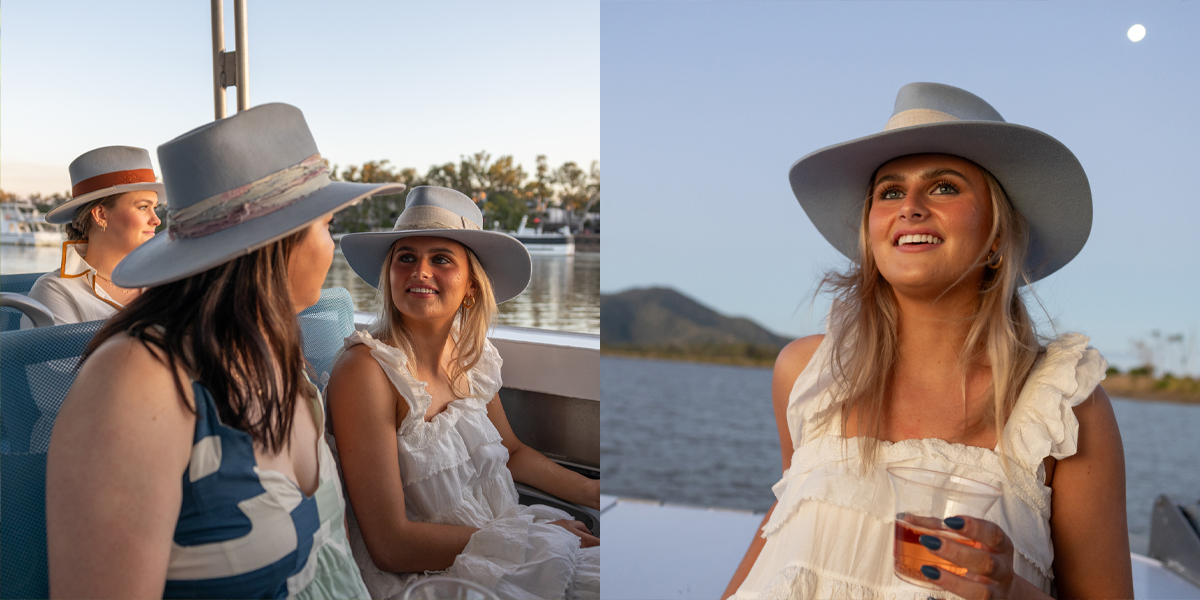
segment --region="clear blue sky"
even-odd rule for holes
[[[1172,2],[880,2],[760,2],[714,3],[607,2],[601,6],[601,130],[605,172],[605,225],[601,289],[607,293],[648,285],[669,285],[726,314],[747,316],[778,332],[794,335],[821,332],[828,302],[808,303],[821,272],[848,264],[811,225],[789,189],[786,171],[795,160],[818,148],[880,131],[891,113],[897,89],[911,81],[934,81],[962,87],[988,100],[1008,121],[1039,128],[1064,142],[1079,157],[1091,181],[1095,213],[1091,237],[1080,255],[1060,272],[1034,286],[1059,331],[1083,331],[1112,362],[1126,367],[1136,360],[1129,340],[1148,337],[1151,331],[1194,333],[1200,321],[1200,249],[1195,241],[1200,212],[1195,176],[1200,160],[1200,3]],[[1137,22],[1147,27],[1146,39],[1133,44],[1125,32]],[[1200,356],[1190,370],[1200,372]]]
[[[323,155],[341,166],[386,158],[396,165],[424,169],[480,150],[511,155],[530,172],[537,154],[546,154],[553,167],[572,159],[585,168],[599,157],[599,3],[595,1],[342,1],[338,2],[251,0],[248,4],[250,105],[281,101],[301,107]],[[3,32],[0,47],[0,187],[21,194],[69,189],[68,164],[79,154],[99,146],[121,144],[155,149],[159,144],[213,119],[210,2],[203,0],[114,2],[18,0],[3,3]],[[232,0],[226,2],[226,48],[234,49]],[[228,92],[230,113],[237,109],[232,88]]]

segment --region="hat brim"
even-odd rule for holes
[[[145,190],[154,191],[158,194],[159,204],[166,203],[166,197],[164,184],[156,182],[147,182],[114,186],[94,191],[67,201],[54,208],[45,215],[46,222],[53,224],[66,224],[73,221],[79,208],[94,200],[112,195]]]
[[[1079,253],[1089,237],[1092,220],[1091,190],[1082,165],[1065,145],[1043,132],[1017,124],[983,121],[951,121],[896,129],[829,146],[804,156],[792,165],[788,176],[795,196],[816,227],[833,246],[846,256],[857,260],[860,220],[871,177],[882,164],[901,156],[930,153],[954,155],[970,160],[991,173],[1004,189],[1014,209],[1029,222],[1029,248],[1024,266],[1032,282],[1059,270]]]
[[[531,278],[532,264],[528,251],[520,241],[505,233],[470,229],[428,229],[424,230],[375,232],[348,234],[341,239],[341,247],[346,260],[359,277],[378,289],[380,272],[388,253],[396,240],[411,237],[440,237],[453,240],[471,249],[478,259],[492,283],[497,305],[515,297],[525,290]]]
[[[112,279],[115,284],[127,288],[138,288],[164,284],[197,274],[244,255],[304,228],[324,215],[344,208],[368,196],[384,193],[397,193],[405,189],[404,184],[366,184],[335,181],[295,203],[277,211],[202,237],[171,239],[167,232],[162,232],[132,251],[114,269]]]

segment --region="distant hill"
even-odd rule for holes
[[[792,339],[776,335],[749,319],[727,317],[674,290],[666,288],[631,289],[617,294],[601,295],[601,341],[603,350],[662,357],[737,363],[770,364],[778,351]]]

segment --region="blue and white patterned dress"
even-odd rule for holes
[[[183,497],[170,555],[164,598],[365,598],[369,596],[347,542],[343,518],[345,506],[335,462],[324,439],[324,414],[319,394],[311,405],[318,432],[319,488],[308,498],[299,487],[280,472],[258,468],[250,434],[221,424],[212,394],[202,383],[192,382],[197,415],[190,463],[182,477]]]

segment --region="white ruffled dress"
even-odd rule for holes
[[[841,407],[831,392],[831,337],[826,337],[793,387],[786,413],[794,448],[791,466],[773,489],[779,501],[762,532],[766,545],[734,598],[741,600],[875,598],[925,600],[928,596],[947,597],[949,592],[931,592],[896,578],[893,567],[894,496],[885,468],[892,466],[907,466],[946,472],[989,483],[1003,490],[1003,496],[985,516],[1002,527],[1015,547],[1013,571],[1049,594],[1052,586],[1054,549],[1050,535],[1051,489],[1044,485],[1044,457],[1066,458],[1076,453],[1079,425],[1072,408],[1088,398],[1105,375],[1107,363],[1083,335],[1068,334],[1051,343],[1036,362],[1003,431],[1001,445],[1011,464],[1007,474],[996,450],[950,443],[937,439],[917,439],[881,444],[878,465],[866,478],[857,474],[858,444],[840,436],[840,417],[835,416],[822,426],[814,422]]]
[[[445,574],[477,582],[507,599],[599,597],[600,547],[582,549],[578,537],[549,521],[573,518],[563,511],[543,505],[521,506],[507,463],[509,456],[496,429],[487,416],[487,405],[501,388],[501,358],[489,341],[476,367],[468,372],[471,396],[453,401],[428,423],[424,418],[432,400],[425,390],[426,383],[416,380],[408,368],[404,352],[374,339],[365,332],[355,332],[345,340],[345,348],[364,343],[408,404],[409,411],[397,433],[400,466],[407,516],[409,520],[480,528]],[[384,572],[373,564],[350,506],[350,545],[372,598],[396,598],[421,575]]]

